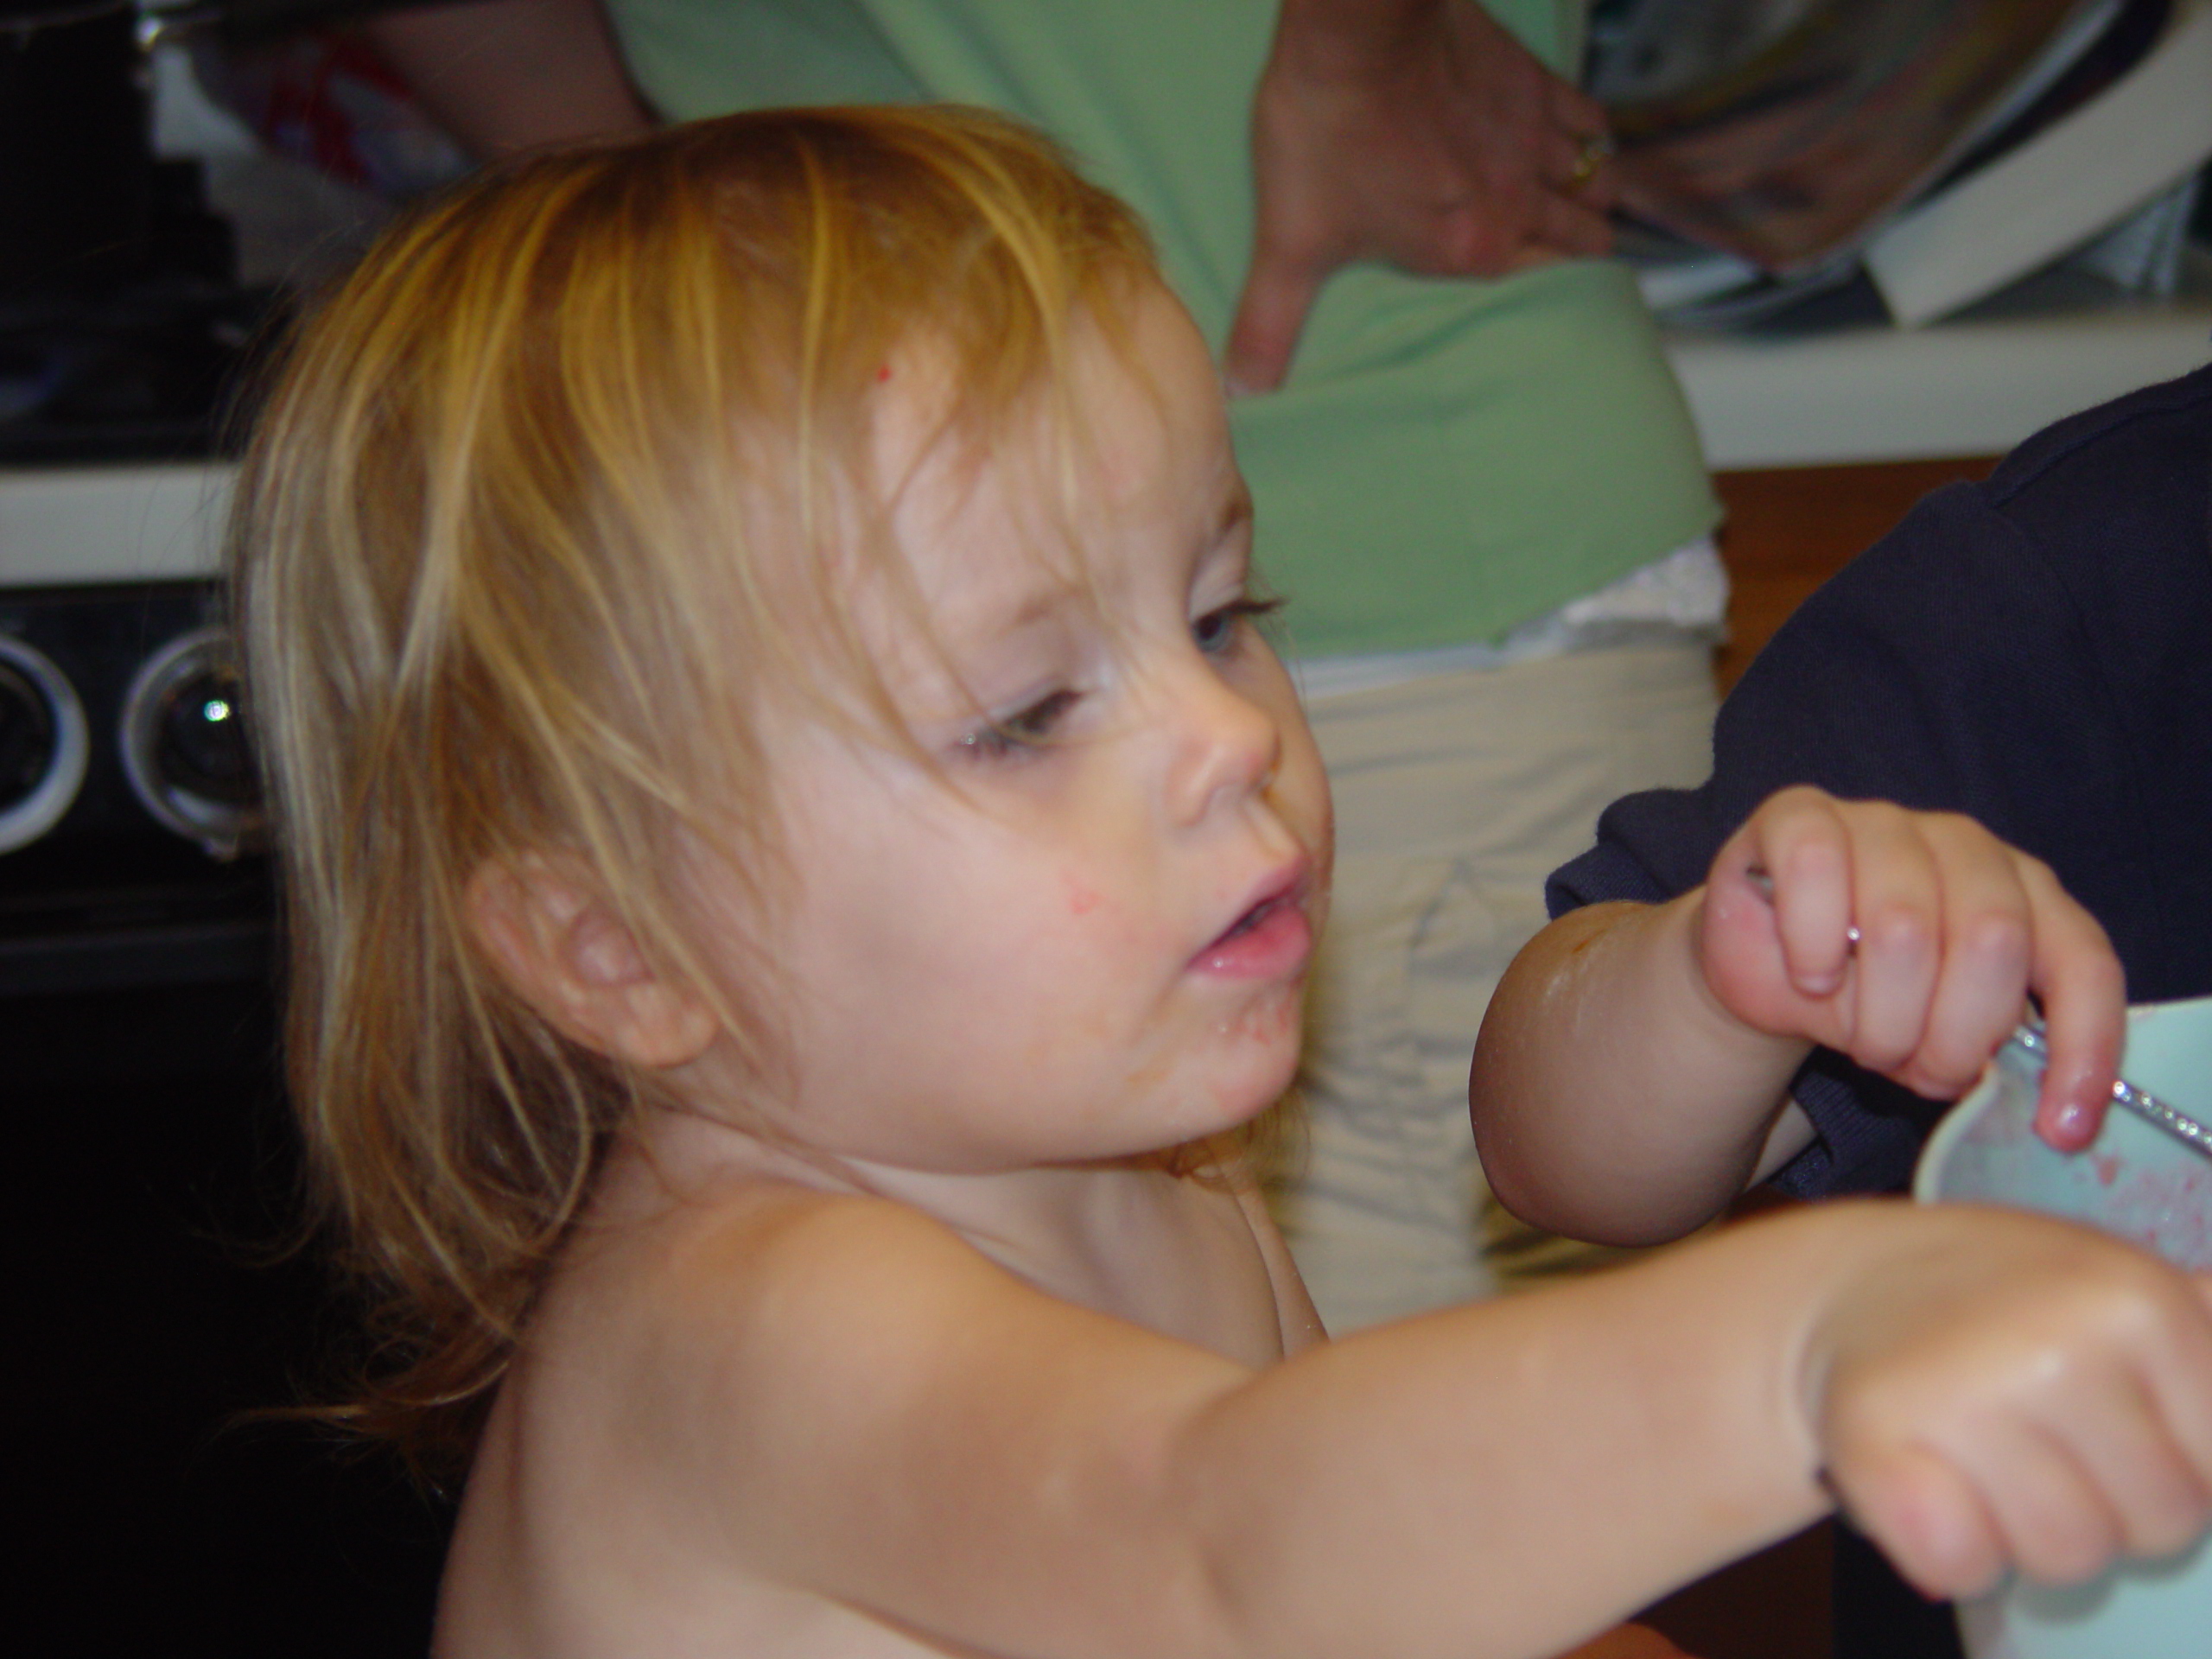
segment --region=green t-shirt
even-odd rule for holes
[[[1287,598],[1289,644],[1301,656],[1397,651],[1484,640],[1595,588],[1707,531],[1719,518],[1688,413],[1629,274],[1612,263],[1579,260],[1490,282],[1422,278],[1374,264],[1342,270],[1319,296],[1284,389],[1233,405],[1236,450],[1255,497],[1261,565]],[[1217,351],[1227,335],[1249,257],[1252,218],[1249,109],[1274,26],[1270,0],[609,0],[608,9],[636,84],[671,119],[779,105],[938,99],[995,107],[1051,130],[1096,179],[1135,206],[1155,236],[1166,276]],[[1576,60],[1581,9],[1571,0],[1494,0],[1493,13],[1554,68]]]

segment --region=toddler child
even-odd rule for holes
[[[1713,774],[1700,788],[1631,795],[1605,813],[1594,847],[1551,878],[1554,924],[1516,963],[1478,1051],[1472,1097],[1486,1158],[1516,1208],[1569,1230],[1649,1243],[1699,1225],[1762,1173],[1800,1197],[1903,1186],[1940,1100],[1956,1096],[2020,1009],[2012,982],[2025,968],[2065,1048],[2048,1072],[2041,1124],[2054,1144],[2079,1147],[2094,1136],[2120,1035],[2111,1017],[2112,958],[2029,930],[2021,908],[2057,882],[2082,902],[2053,912],[2077,944],[2101,926],[2137,1001],[2212,995],[2212,368],[2073,416],[2024,442],[1986,483],[1940,491],[1814,595],[1781,629],[1725,704],[1714,729]],[[1854,1537],[1838,1540],[1838,1659],[1936,1659],[1958,1652],[1948,1614],[1901,1593]],[[1802,999],[1793,1008],[1755,1005],[1731,981],[1734,930],[1767,932],[1766,899],[1745,878],[1756,865],[1774,879]],[[1963,819],[1914,818],[1876,799],[1966,816],[2026,853],[1987,891],[1928,903],[1948,849],[1980,835]],[[1741,1022],[1707,1027],[1666,1014],[1669,996],[1712,1009],[1700,980]],[[1935,976],[1937,940],[1949,965],[1989,952],[1996,977]],[[1963,1025],[1922,1022],[1945,1005],[1972,1016]],[[1855,955],[1841,932],[1852,916],[1863,923]],[[1856,863],[1879,845],[1881,868]]]
[[[1288,678],[1255,629],[1249,514],[1211,365],[1126,212],[1023,132],[982,115],[923,109],[748,115],[511,163],[393,230],[293,343],[242,474],[237,578],[251,683],[281,819],[295,943],[290,1054],[306,1136],[353,1266],[384,1301],[359,1426],[468,1472],[438,1613],[440,1655],[1546,1655],[1592,1637],[1672,1586],[1816,1518],[1841,1494],[1924,1582],[1971,1588],[2006,1567],[2063,1575],[2191,1536],[2212,1484],[2212,1295],[2163,1264],[2092,1234],[2024,1216],[1846,1205],[1745,1228],[1557,1291],[1447,1311],[1327,1344],[1246,1170],[1243,1143],[1295,1070],[1301,980],[1329,893],[1329,796]],[[2023,918],[2069,961],[2100,950],[2040,891]],[[1944,879],[1977,888],[2007,855],[1967,835]]]

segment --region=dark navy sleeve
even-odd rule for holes
[[[1971,813],[2004,838],[2028,847],[2074,833],[2052,823],[2048,779],[2063,776],[2105,799],[2113,759],[2087,728],[2089,670],[2071,594],[1980,486],[1958,486],[1928,498],[1896,530],[1808,600],[1754,662],[1715,721],[1713,773],[1701,788],[1638,793],[1615,803],[1600,818],[1596,847],[1553,875],[1546,895],[1553,913],[1612,899],[1660,902],[1700,883],[1719,847],[1768,794],[1791,784],[1813,784],[1839,796]],[[1938,1107],[1823,1050],[1794,1081],[1793,1095],[1813,1119],[1819,1138],[1776,1183],[1799,1195],[1893,1190],[1903,1185]]]
[[[1764,797],[1789,784],[1815,784],[1839,796],[1961,812],[2044,862],[2111,936],[2137,1001],[2212,995],[2212,367],[2071,416],[2028,440],[1985,482],[1940,490],[1804,603],[1751,665],[1716,718],[1713,772],[1703,787],[1624,797],[1600,817],[1596,847],[1554,874],[1546,893],[1552,913],[1610,899],[1660,902],[1700,884],[1719,848]],[[1901,1186],[1936,1106],[1819,1051],[1792,1085],[1820,1135],[1777,1185],[1802,1195]]]
[[[1715,851],[1762,798],[1789,782],[1967,813],[2045,862],[2112,937],[2137,1001],[2212,995],[2212,396],[2211,367],[2063,420],[2024,443],[1985,484],[1941,492],[1807,602],[1753,664],[1717,719],[1714,774],[1703,789],[1628,797],[1603,815],[1597,846],[1556,873],[1547,891],[1553,913],[1603,899],[1663,900],[1700,882]],[[1901,1187],[1937,1108],[1819,1050],[1791,1084],[1818,1136],[1776,1184],[1800,1196]],[[1847,1529],[1837,1547],[1850,1598],[1838,1652],[1892,1655],[1930,1638],[1929,1608]]]

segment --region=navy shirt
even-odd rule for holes
[[[1546,893],[1553,915],[1609,899],[1661,902],[1701,883],[1716,852],[1763,799],[1787,784],[1816,784],[1834,795],[1966,813],[2045,862],[2113,937],[2135,1002],[2212,994],[2212,368],[2080,414],[2028,439],[1986,482],[1940,490],[1803,604],[1750,667],[1713,724],[1713,774],[1700,790],[1656,790],[1615,802],[1598,822],[1598,846],[1554,874]],[[1819,1135],[1775,1183],[1800,1197],[1904,1187],[1926,1131],[1943,1109],[1819,1049],[1790,1085]],[[1835,1533],[1835,1659],[1958,1659],[1958,1637],[1947,1609],[1922,1601],[1864,1540],[1846,1526]]]
[[[1940,490],[1803,604],[1756,659],[1717,716],[1713,775],[1700,789],[1653,791],[1618,800],[1600,818],[1597,846],[1553,874],[1547,891],[1552,914],[1606,899],[1660,902],[1701,883],[1718,849],[1764,798],[1786,785],[1811,783],[1839,796],[1964,812],[2044,862],[2107,929],[2126,968],[2133,1001],[2212,994],[2212,368],[2070,417],[2027,441],[1985,482]],[[1792,1086],[1819,1136],[1777,1182],[1801,1196],[1900,1189],[1938,1107],[1821,1050]]]

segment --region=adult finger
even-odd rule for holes
[[[1224,372],[1231,396],[1276,389],[1286,377],[1304,323],[1320,284],[1321,274],[1303,262],[1269,253],[1264,247],[1255,253],[1224,350]]]
[[[1571,257],[1601,257],[1612,251],[1612,228],[1596,189],[1547,190],[1540,194],[1534,209],[1534,220],[1529,241]]]
[[[1548,83],[1547,114],[1555,124],[1579,136],[1597,136],[1609,130],[1609,119],[1604,107],[1571,82],[1554,77]]]

